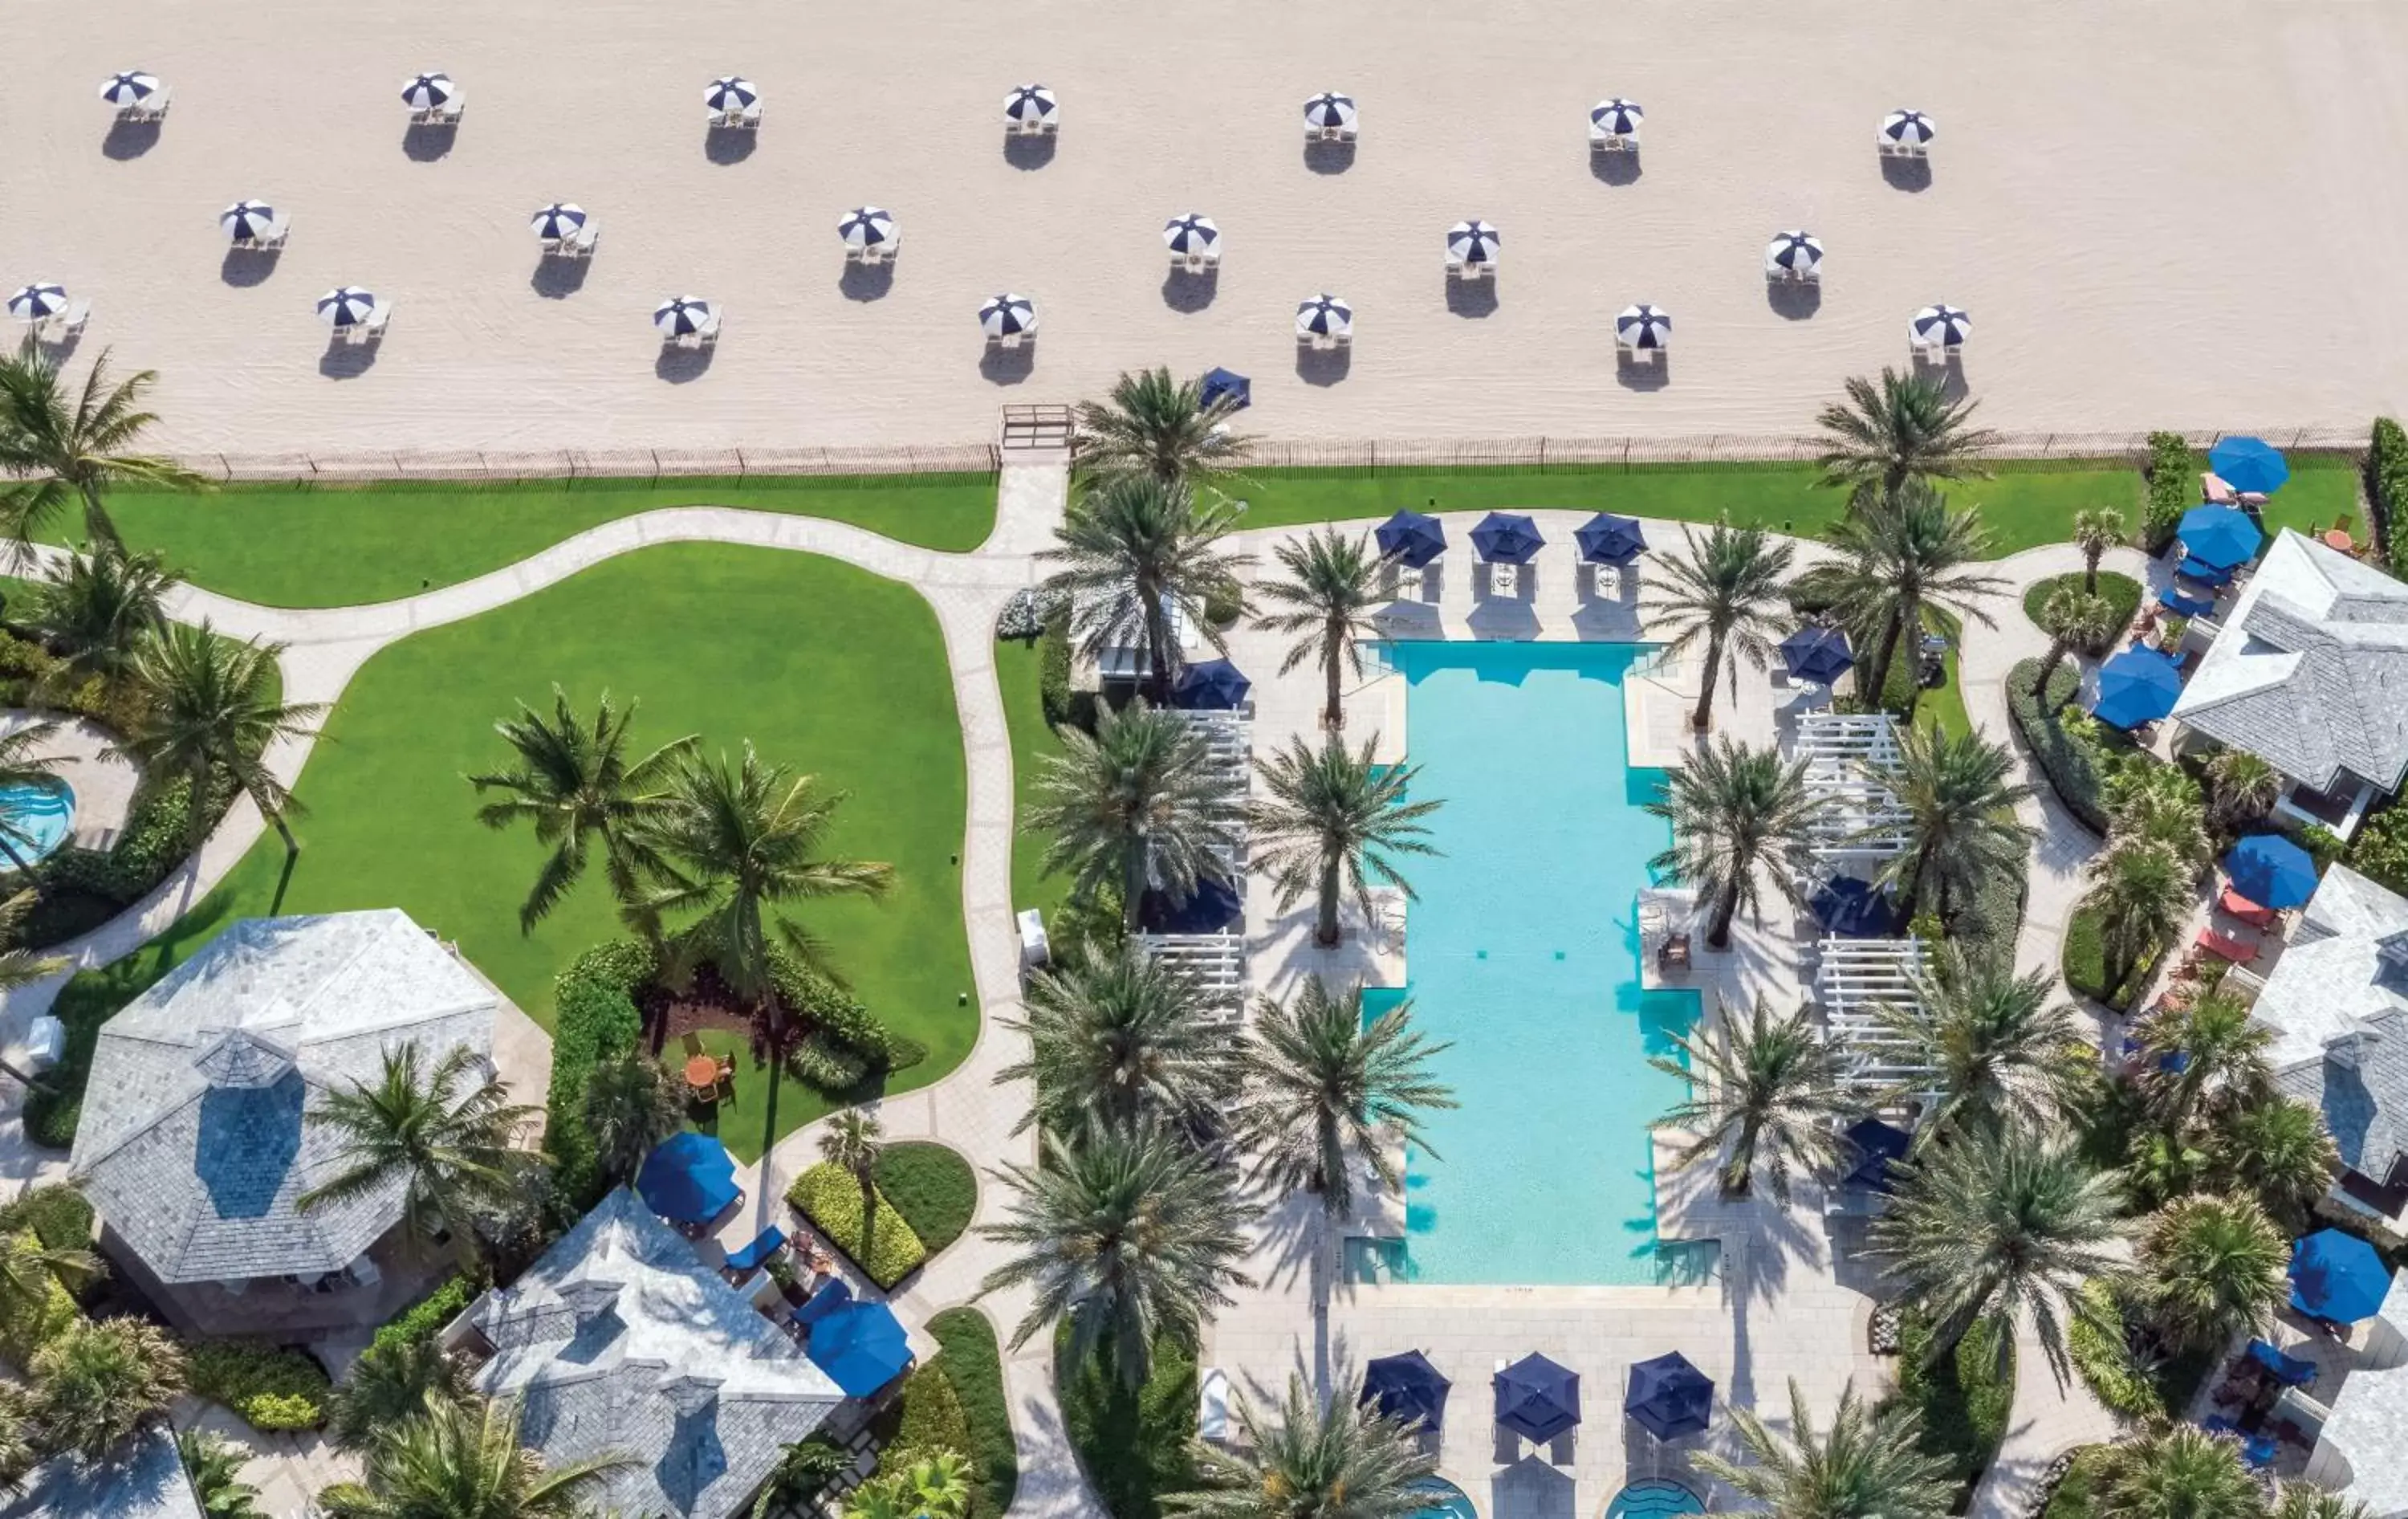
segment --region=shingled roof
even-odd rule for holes
[[[431,1060],[463,1044],[490,1058],[495,994],[397,909],[239,922],[206,946],[102,1026],[70,1164],[101,1216],[163,1282],[177,1283],[338,1271],[400,1220],[401,1185],[301,1214],[294,1200],[335,1171],[333,1141],[302,1119],[322,1095],[377,1078],[387,1052],[410,1042]]]
[[[2344,866],[2329,867],[2251,1010],[2252,1019],[2274,1035],[2267,1053],[2279,1089],[2319,1109],[2346,1165],[2381,1182],[2408,1142],[2408,900]]]

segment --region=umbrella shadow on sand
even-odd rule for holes
[[[1615,372],[1616,381],[1627,389],[1642,392],[1656,391],[1667,387],[1670,378],[1669,354],[1661,350],[1654,350],[1652,358],[1644,358],[1627,349],[1617,351]]]
[[[687,346],[672,343],[664,343],[654,363],[656,377],[671,384],[689,383],[703,377],[710,367],[715,354],[715,344]]]
[[[1592,176],[1608,186],[1626,186],[1635,183],[1641,178],[1643,171],[1640,153],[1635,149],[1599,151],[1593,150],[1588,154]]]
[[[1173,265],[1167,275],[1161,289],[1164,302],[1172,310],[1183,313],[1194,313],[1209,308],[1217,295],[1218,266],[1210,266],[1194,271],[1182,265]]]
[[[459,125],[453,122],[411,123],[406,130],[403,141],[404,153],[413,162],[427,163],[438,161],[449,154],[456,144]]]
[[[1015,385],[1025,382],[1033,372],[1035,351],[1033,344],[1024,342],[1016,347],[1007,348],[1000,344],[988,344],[979,367],[982,376],[992,383],[999,385]]]
[[[1346,379],[1351,370],[1351,347],[1320,348],[1299,343],[1297,351],[1296,369],[1299,379],[1306,383],[1323,387],[1333,386]]]
[[[1932,170],[1928,157],[1883,154],[1879,157],[1884,180],[1892,188],[1912,193],[1917,193],[1928,189],[1932,182]]]
[[[530,281],[531,287],[538,296],[548,299],[564,299],[582,289],[590,265],[590,259],[548,253],[538,259]]]
[[[869,302],[884,298],[892,290],[895,275],[894,263],[887,260],[872,263],[847,260],[840,274],[839,292],[846,299],[857,302]]]
[[[1767,280],[1767,304],[1775,314],[1788,321],[1810,320],[1819,309],[1822,299],[1819,282],[1810,282],[1792,279]]]
[[[1304,163],[1309,171],[1322,175],[1342,174],[1351,168],[1355,159],[1356,144],[1351,140],[1334,140],[1312,138],[1306,141],[1303,152]]]
[[[139,158],[155,147],[161,136],[162,123],[155,119],[146,120],[118,120],[113,122],[102,144],[104,157],[117,161],[125,161]]]
[[[319,364],[320,374],[337,380],[357,378],[365,374],[376,364],[381,341],[353,342],[338,335],[331,340]]]
[[[1003,157],[1011,167],[1024,171],[1032,171],[1044,167],[1052,162],[1055,154],[1058,140],[1053,133],[1028,134],[1012,133],[1003,138]]]
[[[224,284],[236,288],[251,288],[265,282],[275,271],[280,259],[280,250],[276,248],[229,248],[222,262],[220,278]]]
[[[725,166],[742,163],[752,155],[757,146],[758,136],[757,129],[724,126],[713,126],[707,130],[705,143],[706,158],[714,165]]]
[[[1914,372],[1920,377],[1938,381],[1944,398],[1953,401],[1960,401],[1970,396],[1970,386],[1961,353],[1951,351],[1944,358],[1935,359],[1918,354],[1914,361]]]
[[[1497,279],[1494,275],[1475,279],[1461,279],[1450,273],[1445,277],[1444,289],[1446,308],[1453,315],[1475,320],[1487,318],[1498,309],[1499,299]]]

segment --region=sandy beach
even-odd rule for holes
[[[2329,0],[1874,7],[1850,3],[1511,3],[1464,7],[1233,0],[1209,8],[1042,0],[997,9],[934,0],[844,5],[436,0],[330,13],[320,4],[25,1],[0,103],[0,284],[55,279],[94,305],[79,351],[160,370],[161,443],[183,451],[880,445],[984,441],[1003,403],[1077,400],[1131,365],[1231,366],[1255,379],[1254,430],[1282,438],[1799,433],[1843,377],[1905,360],[1908,315],[1938,298],[1970,309],[1977,328],[1962,374],[1994,426],[2061,430],[2349,425],[2408,404],[2408,302],[2394,269],[2408,237],[2408,7]],[[540,281],[528,213],[554,197],[582,203],[604,226],[576,289]],[[395,304],[380,351],[331,359],[313,299],[337,283],[366,284]],[[1162,221],[1190,208],[1217,218],[1226,251],[1208,304],[1167,284]],[[1357,338],[1343,374],[1298,372],[1294,304],[1325,289],[1354,305]],[[652,306],[682,292],[723,302],[726,331],[707,366],[661,364]],[[892,208],[906,235],[890,283],[846,279],[835,221],[865,200]],[[708,152],[702,86],[730,70],[760,84],[767,117],[739,162]],[[227,264],[215,213],[246,195],[291,212],[292,242],[265,274]],[[1829,249],[1813,313],[1769,301],[1761,260],[1770,234],[1799,225]],[[1307,165],[1299,104],[1329,87],[1357,97],[1362,137],[1342,173]],[[112,131],[97,81],[132,66],[168,81],[175,103],[154,143]],[[1000,101],[1026,79],[1055,89],[1064,124],[1045,163],[1007,158]],[[1445,227],[1476,215],[1503,230],[1501,278],[1452,300],[1441,260]],[[468,102],[453,140],[408,142],[401,83],[420,68],[450,71]],[[1637,172],[1594,170],[1584,113],[1612,93],[1636,98],[1648,113]],[[1025,365],[989,362],[973,313],[1004,288],[1039,302],[1043,329]],[[1612,313],[1644,299],[1674,314],[1674,350],[1663,372],[1617,370]],[[1928,186],[1884,174],[1874,128],[1901,104],[1937,118]]]

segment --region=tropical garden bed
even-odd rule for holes
[[[1055,1383],[1067,1434],[1092,1487],[1113,1519],[1163,1519],[1162,1496],[1193,1488],[1197,1478],[1189,1445],[1197,1434],[1197,1372],[1193,1350],[1168,1335],[1155,1340],[1148,1380],[1140,1388],[1130,1389],[1115,1374],[1108,1353],[1081,1363],[1071,1357],[1067,1324],[1055,1341]]]

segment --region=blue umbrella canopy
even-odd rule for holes
[[[1207,878],[1199,881],[1194,894],[1177,902],[1158,888],[1148,888],[1140,898],[1140,924],[1145,932],[1160,934],[1206,934],[1228,931],[1243,924],[1243,905],[1234,886],[1220,879]]]
[[[811,1326],[806,1349],[810,1359],[824,1371],[849,1397],[866,1398],[884,1386],[908,1367],[912,1359],[904,1327],[884,1303],[854,1302],[829,1314]]]
[[[811,1296],[796,1315],[796,1321],[808,1326],[853,1303],[853,1297],[850,1287],[841,1278],[833,1278]]]
[[[1835,627],[1809,626],[1793,633],[1779,645],[1784,666],[1792,678],[1816,685],[1830,685],[1854,666],[1853,652],[1844,632]]]
[[[2390,1275],[2374,1249],[2367,1240],[2329,1227],[2296,1241],[2289,1271],[2292,1308],[2309,1316],[2350,1324],[2371,1317],[2379,1311],[2390,1285]]]
[[[1451,1383],[1418,1350],[1376,1359],[1367,1363],[1360,1403],[1376,1406],[1379,1415],[1406,1424],[1435,1429],[1440,1426]]]
[[[1187,666],[1172,684],[1169,700],[1172,707],[1188,709],[1235,709],[1240,706],[1251,689],[1251,681],[1227,659],[1215,659]]]
[[[1903,1159],[1911,1147],[1912,1136],[1906,1131],[1870,1115],[1852,1124],[1842,1134],[1856,1161],[1843,1178],[1843,1183],[1861,1185],[1885,1194],[1891,1187],[1890,1168],[1893,1163]]]
[[[689,1131],[672,1136],[653,1150],[639,1170],[636,1190],[653,1212],[679,1222],[695,1224],[708,1222],[733,1203],[740,1193],[734,1181],[735,1163],[723,1145],[710,1135]]]
[[[1231,409],[1243,409],[1251,404],[1251,382],[1249,378],[1223,367],[1213,367],[1201,378],[1198,400],[1208,408],[1225,397],[1231,401]]]
[[[1704,1431],[1709,1426],[1714,1383],[1677,1352],[1633,1365],[1630,1371],[1625,1404],[1626,1413],[1661,1440]]]
[[[1640,523],[1635,520],[1600,512],[1575,532],[1583,557],[1592,563],[1618,566],[1628,564],[1647,548]]]
[[[2256,553],[2265,535],[2250,515],[2234,508],[2210,505],[2190,509],[2180,521],[2177,534],[2189,558],[2214,569],[2228,570],[2245,563]]]
[[[1870,882],[1852,877],[1837,877],[1817,890],[1809,902],[1812,912],[1832,935],[1849,938],[1884,938],[1894,934],[1899,925],[1899,913],[1891,900]]]
[[[2276,834],[2256,834],[2242,838],[2226,856],[2222,864],[2235,889],[2249,900],[2268,909],[2284,910],[2304,906],[2314,895],[2319,881],[2315,858],[2294,841]]]
[[[1472,531],[1470,536],[1475,548],[1484,559],[1494,563],[1518,565],[1526,563],[1543,546],[1544,540],[1532,519],[1526,515],[1491,511]]]
[[[2172,710],[2184,688],[2179,669],[2170,658],[2151,649],[2133,646],[2114,656],[2100,669],[2099,694],[2092,709],[2099,721],[2125,730],[2166,716]]]
[[[1549,1440],[1578,1424],[1580,1419],[1579,1376],[1540,1354],[1532,1354],[1498,1373],[1493,1378],[1497,1424],[1536,1441]]]
[[[2209,454],[2209,469],[2237,491],[2247,494],[2271,494],[2288,480],[2288,466],[2282,453],[2258,437],[2243,436],[2225,438],[2214,445]]]
[[[1444,552],[1447,543],[1442,526],[1435,517],[1401,509],[1375,531],[1375,541],[1383,556],[1399,561],[1409,568],[1420,569]]]

